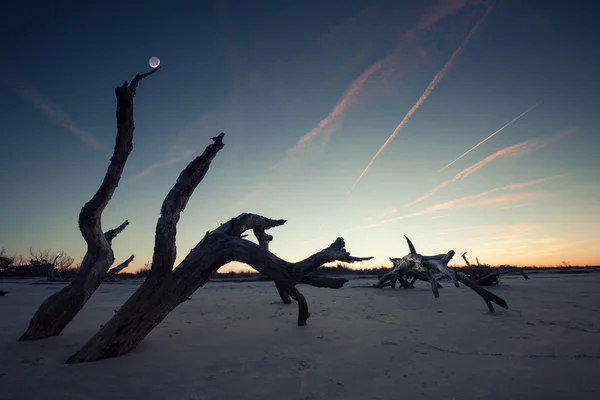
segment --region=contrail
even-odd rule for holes
[[[349,194],[361,179],[379,155],[388,145],[391,141],[398,133],[405,124],[422,104],[429,96],[445,75],[452,65],[455,59],[460,53],[471,37],[485,19],[489,13],[490,7],[482,17],[475,25],[460,45],[453,53],[450,58],[444,66],[435,76],[429,84],[421,96],[408,112],[390,136],[377,152],[349,190]]]
[[[542,102],[538,102],[538,103],[532,106],[528,109],[494,132],[486,138],[450,163],[438,171],[439,172],[444,170],[469,153],[503,130],[534,109]]]
[[[93,134],[81,128],[70,115],[42,94],[36,87],[21,76],[16,74],[11,71],[0,69],[0,82],[10,86],[20,96],[32,104],[55,125],[69,131],[86,145],[95,150],[111,156],[112,152],[104,146],[102,142]]]
[[[550,137],[542,138],[532,139],[513,145],[507,147],[497,151],[487,157],[457,173],[454,177],[441,183],[415,200],[404,206],[410,206],[420,202],[430,197],[440,189],[446,187],[452,183],[465,178],[488,165],[496,159],[500,158],[515,157],[543,148],[556,142],[570,135],[576,130],[573,126],[556,133]]]

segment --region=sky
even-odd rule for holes
[[[600,26],[596,23],[597,5],[589,1],[446,0],[406,1],[187,1],[151,2],[7,1],[0,6],[1,55],[0,72],[0,188],[0,245],[12,254],[27,254],[30,248],[62,250],[79,261],[87,249],[77,225],[79,211],[97,189],[105,173],[114,144],[116,129],[114,88],[149,68],[149,57],[160,57],[162,69],[139,84],[135,101],[134,148],[114,196],[102,215],[105,232],[129,219],[130,225],[112,243],[117,263],[135,253],[132,271],[151,261],[156,223],[162,202],[181,170],[211,142],[209,138],[225,131],[224,146],[188,204],[178,225],[177,258],[179,263],[208,231],[245,211],[288,222],[272,230],[271,251],[288,261],[299,261],[343,236],[352,255],[375,257],[354,267],[390,265],[389,258],[407,255],[406,234],[423,255],[457,251],[453,264],[462,266],[461,253],[485,263],[539,266],[600,265],[600,207],[599,114]],[[222,270],[247,268],[233,263]]]

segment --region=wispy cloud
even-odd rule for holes
[[[68,131],[79,139],[87,146],[97,151],[110,155],[111,153],[96,136],[80,127],[71,116],[39,91],[36,87],[21,77],[6,71],[0,71],[0,81],[14,89],[22,98],[31,103],[47,118],[54,124]]]
[[[503,209],[511,209],[520,208],[524,207],[531,206],[531,204],[515,204],[517,205],[513,205],[501,207]]]
[[[415,27],[410,29],[403,34],[404,39],[414,39],[417,34],[430,28],[445,18],[450,14],[456,13],[468,6],[483,3],[481,0],[440,0],[421,17]]]
[[[214,136],[215,132],[228,132],[223,121],[231,122],[232,117],[227,118],[225,113],[216,111],[203,114],[174,135],[175,139],[169,148],[158,156],[158,160],[151,163],[134,174],[133,179],[140,179],[149,175],[159,169],[170,166],[185,160],[190,162],[193,155],[205,145],[207,135]]]
[[[504,194],[492,197],[485,197],[497,192],[518,190],[539,185],[548,181],[563,177],[569,174],[561,174],[542,178],[510,184],[473,195],[460,198],[450,201],[437,204],[416,212],[382,220],[378,222],[369,224],[352,227],[342,231],[343,236],[350,233],[367,229],[376,228],[397,221],[431,214],[440,211],[470,208],[489,207],[495,207],[500,208],[504,205],[525,200],[544,199],[552,197],[554,195],[543,192],[535,192]],[[459,231],[494,231],[527,232],[539,226],[535,224],[523,224],[489,226],[467,227],[456,228],[439,231],[438,234],[448,234]],[[311,238],[302,243],[310,243],[319,240],[324,240],[328,237],[323,236]]]
[[[377,71],[382,67],[383,59],[369,66],[358,78],[356,78],[351,84],[344,93],[342,97],[328,115],[328,116],[321,120],[317,126],[300,138],[295,146],[288,150],[287,155],[288,157],[315,138],[324,136],[323,140],[328,140],[345,112],[356,99],[360,93],[366,81]],[[285,158],[274,167],[278,167],[287,160]]]
[[[397,135],[402,128],[430,95],[449,70],[457,57],[489,13],[490,9],[489,7],[482,18],[480,18],[457,49],[453,53],[450,58],[444,66],[435,76],[415,104],[411,108],[398,125],[386,141],[380,148],[353,184],[349,192],[353,190],[356,185],[362,178],[380,154]]]
[[[512,233],[511,237],[523,235],[527,234],[539,228],[541,224],[537,223],[520,223],[516,224],[487,225],[471,226],[465,226],[456,228],[445,229],[434,233],[442,235],[453,234],[460,232],[494,233],[497,232],[508,233]]]
[[[538,185],[548,181],[566,176],[568,174],[561,174],[528,181],[510,184],[473,195],[460,198],[450,201],[437,204],[424,209],[421,211],[383,220],[373,224],[354,227],[344,232],[351,232],[376,227],[396,221],[425,215],[442,210],[451,210],[478,207],[503,206],[515,202],[519,202],[525,199],[529,200],[536,199],[548,198],[550,194],[537,192],[518,194],[501,195],[489,198],[485,197],[497,192],[517,190]]]
[[[453,209],[482,207],[497,206],[513,203],[524,200],[541,199],[552,197],[552,194],[535,192],[523,193],[512,193],[499,195],[487,198],[483,197],[489,194],[489,192],[486,193],[467,197],[435,205],[427,209],[429,212],[434,211]]]
[[[358,97],[367,81],[378,71],[382,70],[397,69],[399,55],[398,51],[402,44],[404,44],[417,38],[419,34],[429,29],[450,15],[458,12],[467,6],[480,3],[476,0],[441,0],[423,15],[415,27],[411,28],[401,36],[400,43],[390,50],[387,55],[377,61],[364,70],[350,85],[337,103],[327,116],[317,124],[317,126],[302,136],[298,141],[294,147],[287,151],[288,157],[313,140],[321,138],[326,145],[333,132],[345,113]],[[276,167],[281,166],[285,159],[275,165]],[[481,21],[477,22],[478,27]],[[457,55],[453,55],[452,60]]]
[[[469,6],[476,5],[483,2],[476,0],[439,0],[431,9],[427,10],[416,25],[400,35],[396,43],[387,53],[384,57],[379,59],[364,70],[348,87],[340,99],[326,117],[319,122],[316,127],[303,135],[293,147],[286,151],[285,156],[271,168],[277,172],[285,165],[296,157],[300,157],[301,151],[313,142],[317,142],[323,146],[327,145],[339,123],[351,107],[358,101],[360,96],[365,90],[365,86],[375,75],[388,76],[401,76],[417,64],[415,56],[407,61],[406,56],[405,46],[413,42],[423,33],[432,28],[438,23],[452,15],[461,11]],[[335,37],[345,37],[355,29],[354,25],[357,20],[364,22],[365,15],[371,19],[373,8],[369,7],[360,18],[353,18],[345,23],[343,29],[335,32]],[[260,194],[263,190],[269,186],[268,179],[261,183],[255,189],[237,202],[235,206],[236,209],[245,204]],[[419,52],[421,56],[427,52],[423,50]]]
[[[444,181],[412,202],[405,205],[410,206],[418,203],[430,197],[439,190],[457,181],[467,177],[499,158],[518,157],[529,152],[543,148],[552,144],[568,136],[574,132],[575,128],[568,128],[545,138],[532,139],[507,147],[496,152],[474,164],[464,169],[458,173],[452,178]]]
[[[151,164],[146,167],[136,174],[135,174],[134,178],[139,179],[144,177],[154,172],[155,170],[172,165],[184,160],[190,159],[190,158],[196,151],[192,149],[187,148],[181,148],[175,145],[170,152],[171,154],[165,158],[160,161]]]
[[[450,163],[438,171],[439,172],[444,170],[459,160],[478,147],[509,126],[528,113],[534,109],[539,106],[540,102],[532,106],[521,114],[510,121],[499,129],[494,132],[477,144]]]

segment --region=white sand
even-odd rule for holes
[[[59,285],[31,285],[0,280],[0,288],[12,292],[0,300],[0,399],[8,399],[308,399],[526,399],[600,399],[600,274],[565,276],[535,274],[529,282],[519,277],[504,278],[503,285],[492,290],[506,299],[512,310],[489,314],[483,301],[471,291],[446,284],[437,300],[424,283],[412,290],[350,288],[370,281],[351,281],[340,291],[299,286],[307,298],[312,315],[306,327],[296,327],[297,305],[282,305],[272,283],[212,283],[195,293],[146,338],[140,347],[125,356],[93,363],[64,365],[64,360],[89,338],[132,293],[139,281],[125,284],[103,284],[83,310],[60,337],[34,342],[16,342],[39,303]]]

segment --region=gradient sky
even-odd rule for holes
[[[178,226],[178,262],[208,231],[244,211],[289,221],[273,231],[272,252],[291,261],[301,260],[343,236],[352,255],[376,257],[364,266],[379,265],[409,252],[402,235],[409,236],[423,255],[456,250],[455,264],[462,265],[461,252],[488,263],[529,265],[600,264],[600,176],[598,128],[600,124],[600,56],[597,5],[590,1],[481,1],[455,0],[401,1],[200,1],[138,2],[22,1],[0,5],[0,86],[1,178],[0,245],[12,253],[27,253],[30,247],[62,250],[80,260],[86,250],[77,225],[78,211],[97,189],[106,170],[116,134],[114,87],[147,70],[150,56],[160,57],[163,69],[139,85],[136,98],[134,148],[114,196],[102,216],[105,231],[128,219],[131,224],[113,243],[117,263],[135,253],[134,270],[151,259],[155,226],[162,201],[181,170],[210,143],[209,138],[226,131],[225,145],[190,201]],[[493,133],[497,133],[457,161],[451,163]]]

